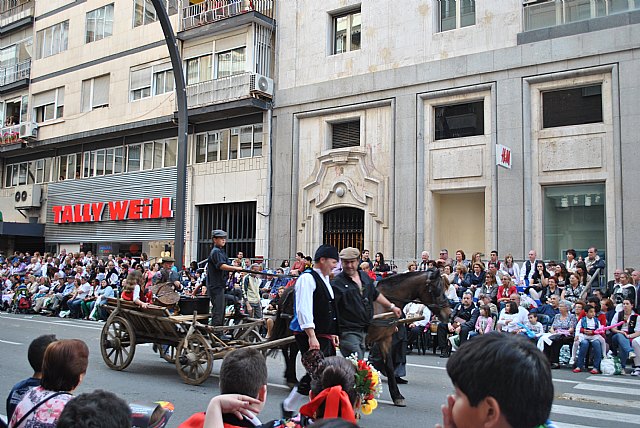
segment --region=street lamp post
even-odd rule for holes
[[[175,213],[175,227],[174,250],[175,265],[180,270],[183,265],[186,219],[186,185],[187,163],[188,123],[188,109],[186,95],[185,81],[180,53],[176,38],[166,9],[164,0],[151,0],[156,11],[156,15],[161,25],[164,34],[170,57],[175,81],[176,99],[178,118],[177,154],[177,171]]]

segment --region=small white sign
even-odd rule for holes
[[[497,144],[496,147],[496,164],[505,168],[511,169],[512,163],[512,154],[511,149],[503,145]]]

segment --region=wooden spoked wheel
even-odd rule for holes
[[[175,363],[179,374],[185,383],[193,385],[198,385],[204,382],[209,376],[212,370],[213,364],[213,358],[209,350],[208,344],[200,334],[195,334],[182,340],[177,347]]]
[[[135,334],[130,324],[126,319],[119,317],[115,317],[104,325],[101,335],[101,352],[103,359],[109,368],[116,370],[123,370],[130,364],[133,359],[135,352],[136,341]]]
[[[171,345],[167,345],[157,344],[160,356],[166,361],[170,363],[175,363],[176,357],[176,347]]]

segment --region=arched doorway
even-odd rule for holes
[[[340,250],[346,247],[354,247],[362,250],[364,239],[364,211],[356,208],[338,208],[324,213],[323,220],[323,243],[332,245]]]

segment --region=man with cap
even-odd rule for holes
[[[213,248],[209,256],[207,263],[207,290],[212,304],[210,324],[214,326],[220,326],[224,324],[225,306],[225,296],[224,292],[229,271],[240,271],[243,269],[238,266],[233,266],[229,264],[229,260],[224,250],[226,243],[227,234],[224,230],[216,229],[212,231]]]
[[[294,317],[290,324],[302,356],[309,350],[320,350],[325,357],[336,355],[335,348],[339,343],[339,337],[337,309],[333,290],[331,286],[329,276],[340,258],[337,249],[331,245],[323,244],[317,250],[314,256],[314,264],[312,269],[308,269],[301,273],[295,284],[295,312]],[[282,404],[283,413],[287,416],[291,412],[297,412],[300,406],[308,402],[311,383],[311,375],[307,372],[299,383],[298,387],[294,388],[289,396]]]
[[[377,291],[371,278],[364,272],[358,269],[358,265],[360,253],[358,249],[351,247],[346,247],[339,254],[342,264],[342,271],[332,281],[339,317],[338,321],[340,333],[340,349],[343,356],[347,357],[355,353],[359,359],[364,359],[365,349],[365,338],[368,326],[373,318],[373,302],[377,302],[389,311],[393,311],[399,319],[402,311],[389,301]]]
[[[180,291],[182,289],[182,285],[180,282],[180,276],[177,271],[173,269],[173,265],[175,261],[175,259],[171,257],[163,257],[161,261],[162,268],[155,274],[156,275],[152,278],[152,282],[154,285],[160,283],[171,283],[176,291]]]

